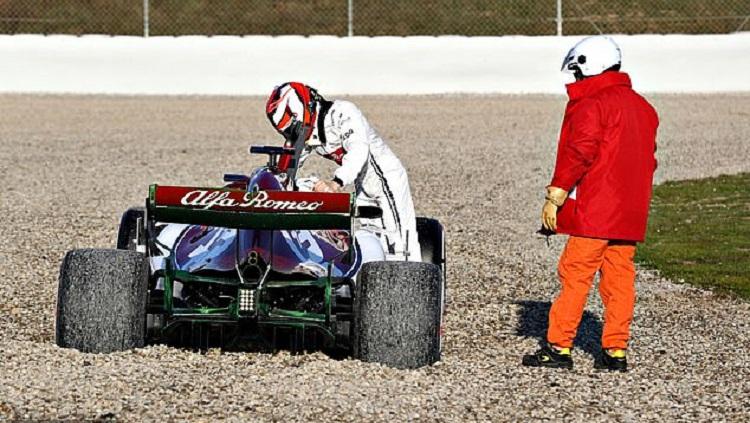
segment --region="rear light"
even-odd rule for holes
[[[255,290],[249,289],[239,289],[238,301],[239,305],[239,312],[251,312],[255,310]]]

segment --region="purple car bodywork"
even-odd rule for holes
[[[174,268],[192,273],[207,270],[221,272],[235,272],[237,263],[254,251],[263,263],[269,264],[275,272],[286,274],[302,274],[307,276],[320,277],[328,274],[328,266],[331,265],[331,277],[352,277],[361,264],[356,246],[349,255],[351,239],[349,231],[335,230],[253,230],[235,229],[197,225],[186,225],[172,247],[172,257]],[[259,190],[284,190],[283,186],[272,172],[265,168],[259,168],[251,176],[245,187],[248,191]]]

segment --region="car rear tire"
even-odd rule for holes
[[[145,207],[131,207],[123,213],[120,223],[117,240],[117,249],[122,250],[136,250],[137,224],[139,218],[144,218],[145,214]]]
[[[431,263],[408,262],[371,262],[363,265],[359,273],[354,304],[353,352],[356,358],[369,362],[375,362],[398,368],[416,368],[432,364],[440,360],[440,331],[442,307],[442,273],[439,267]]]
[[[56,326],[56,341],[59,346],[66,348],[74,348],[83,352],[104,353],[142,347],[145,343],[145,328],[147,289],[149,270],[148,260],[144,255],[133,251],[96,249],[81,249],[69,251],[66,255],[61,268],[59,281]]]

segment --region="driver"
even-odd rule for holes
[[[328,102],[313,88],[298,82],[288,82],[275,87],[267,101],[266,113],[274,128],[286,139],[285,147],[300,149],[298,169],[313,151],[339,165],[331,180],[320,180],[313,185],[313,192],[340,192],[343,187],[353,183],[359,204],[375,203],[384,211],[380,219],[360,219],[364,229],[369,229],[377,235],[389,260],[421,261],[420,245],[417,237],[415,213],[406,171],[400,161],[371,126],[357,107],[352,102],[337,100]],[[285,155],[280,159],[279,166],[282,171],[286,171],[292,163],[292,156]]]

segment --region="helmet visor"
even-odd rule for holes
[[[288,142],[292,145],[299,139],[302,128],[301,122],[293,118],[290,124],[289,124],[283,129],[278,131],[285,139]]]
[[[575,57],[575,52],[573,47],[566,55],[563,62],[560,70],[564,72],[572,72],[574,69],[570,67],[571,63],[574,63]]]

